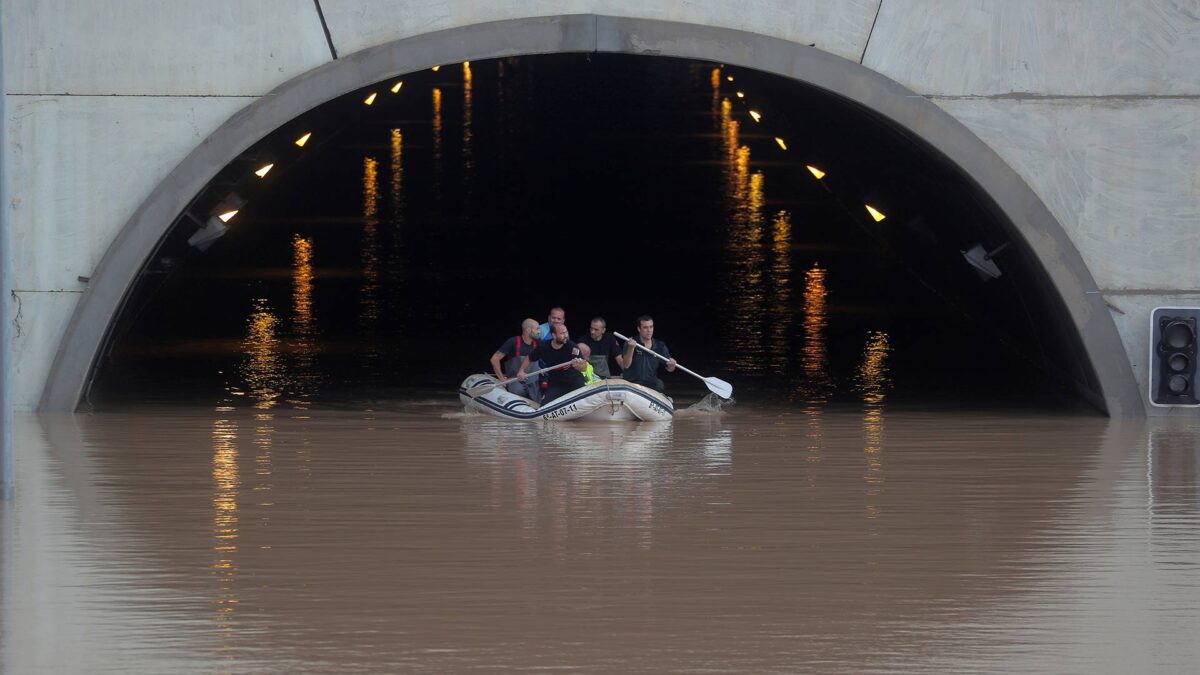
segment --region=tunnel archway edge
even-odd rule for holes
[[[1141,416],[1146,413],[1115,324],[1091,274],[1065,230],[1024,180],[981,140],[956,119],[923,96],[862,65],[809,46],[728,28],[654,20],[590,15],[564,15],[483,23],[408,37],[339,58],[286,82],[233,115],[166,176],[117,234],[94,271],[89,286],[79,300],[58,349],[38,409],[42,411],[74,411],[79,405],[110,327],[120,313],[126,293],[176,217],[216,173],[261,138],[307,110],[369,84],[446,63],[514,56],[559,53],[604,52],[697,59],[756,69],[810,84],[869,108],[913,133],[951,160],[993,199],[1028,243],[1067,308],[1101,389],[1083,394],[1111,416]]]

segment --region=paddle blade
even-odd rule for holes
[[[709,389],[714,393],[723,398],[728,399],[732,399],[732,385],[716,377],[704,377],[703,380]]]
[[[497,387],[502,385],[498,383],[484,383],[486,384],[477,385],[466,390],[465,393],[471,398],[475,398],[488,392]]]

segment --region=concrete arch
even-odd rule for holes
[[[586,15],[569,15],[484,23],[407,38],[340,58],[290,81],[238,112],[186,157],[153,191],[112,241],[77,306],[56,355],[39,407],[45,411],[74,411],[82,397],[100,349],[142,267],[177,216],[216,173],[254,143],[303,112],[368,84],[446,63],[511,56],[575,52],[605,52],[676,57],[718,62],[756,69],[807,83],[859,104],[903,127],[946,156],[993,199],[1034,253],[1067,310],[1096,378],[1092,401],[1114,416],[1145,414],[1132,371],[1113,320],[1091,274],[1066,232],[1024,180],[978,137],[932,102],[868,68],[832,54],[780,39],[725,28],[652,20]]]

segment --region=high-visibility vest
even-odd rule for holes
[[[586,368],[583,374],[585,381],[585,385],[590,385],[595,382],[599,382],[600,378],[596,375],[593,367],[591,363],[587,363]]]

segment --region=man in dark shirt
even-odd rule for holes
[[[546,368],[574,361],[571,366],[561,368],[548,373],[548,387],[543,396],[542,402],[548,402],[574,390],[583,387],[585,383],[582,371],[586,369],[587,362],[582,357],[582,353],[577,344],[570,340],[568,331],[565,324],[558,324],[553,327],[552,339],[548,342],[541,342],[525,359],[517,373],[518,378],[523,378],[531,363],[535,363],[540,360]]]
[[[617,357],[618,364],[624,369],[623,378],[628,381],[655,389],[660,392],[664,392],[664,383],[656,374],[663,361],[636,348],[638,343],[668,359],[666,363],[668,373],[676,370],[676,360],[670,357],[669,351],[665,343],[653,338],[654,324],[652,317],[644,315],[637,319],[638,338],[632,338],[628,340],[624,354]]]
[[[537,401],[539,397],[538,379],[532,377],[530,381],[507,379],[515,376],[526,356],[537,346],[538,323],[533,318],[526,318],[521,325],[521,335],[510,337],[492,356],[490,360],[495,376],[506,385],[508,392]]]
[[[586,357],[592,365],[597,376],[606,379],[614,375],[609,365],[609,358],[619,358],[622,352],[622,345],[613,335],[606,332],[606,321],[601,317],[597,317],[591,320],[589,334],[582,339],[579,344],[590,348],[590,355]]]

